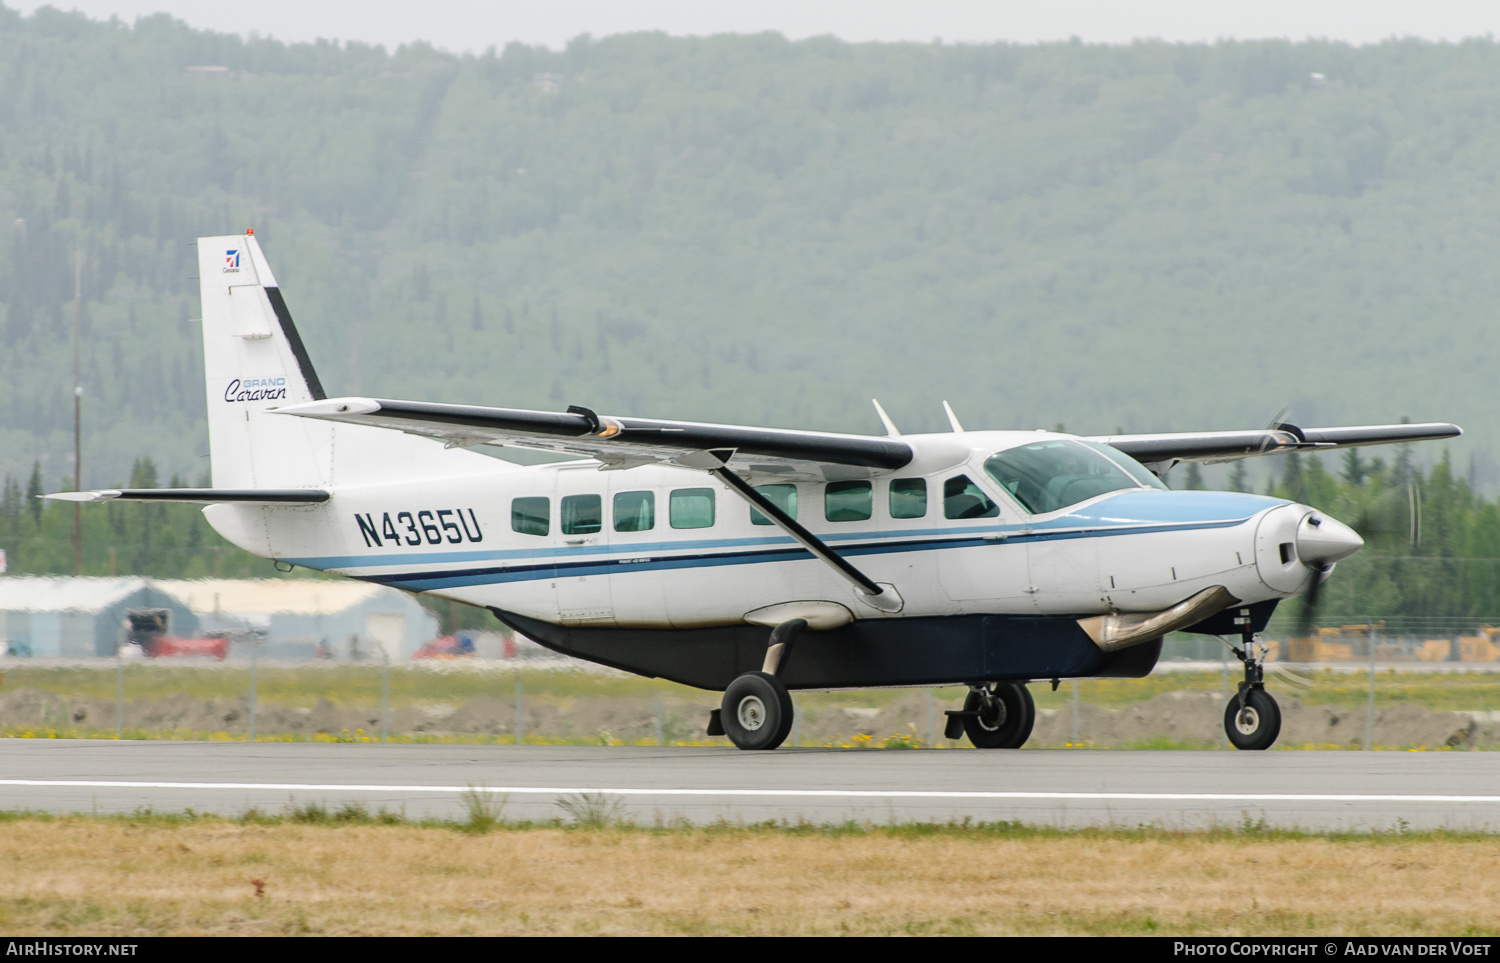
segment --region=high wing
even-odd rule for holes
[[[1287,423],[1256,430],[1094,436],[1088,440],[1108,445],[1128,454],[1158,473],[1181,461],[1215,463],[1262,455],[1299,451],[1316,451],[1457,437],[1463,433],[1457,425],[1445,423],[1303,429]]]
[[[442,440],[452,448],[481,444],[512,445],[596,458],[609,470],[654,463],[667,463],[709,471],[728,464],[743,474],[805,479],[836,480],[867,478],[906,467],[916,455],[910,445],[898,439],[856,435],[603,416],[575,405],[565,413],[364,398],[339,398],[292,405],[276,410],[281,414],[393,429]]]
[[[512,445],[598,459],[607,471],[660,462],[709,471],[727,464],[743,475],[822,480],[867,478],[902,469],[915,459],[913,446],[898,438],[605,416],[579,406],[556,412],[351,397],[316,401],[275,409],[280,414],[392,429],[442,440],[452,448],[483,444]],[[1160,473],[1180,461],[1218,462],[1291,451],[1315,451],[1456,437],[1462,433],[1458,426],[1443,423],[1303,429],[1286,423],[1258,430],[1093,436],[1086,440],[1111,445]]]

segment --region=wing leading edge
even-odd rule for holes
[[[317,401],[280,408],[275,413],[397,430],[445,441],[451,448],[483,444],[512,445],[598,459],[606,469],[623,469],[651,463],[665,463],[711,471],[727,463],[743,474],[831,480],[869,477],[905,468],[917,454],[906,439],[596,415],[591,409],[572,405],[566,413],[352,397]],[[1180,461],[1222,462],[1261,455],[1443,439],[1463,434],[1458,426],[1444,423],[1302,429],[1289,423],[1256,430],[1092,436],[1086,439],[1116,447],[1160,473]]]
[[[1108,445],[1126,453],[1155,470],[1163,470],[1180,461],[1221,462],[1262,455],[1299,451],[1314,451],[1451,438],[1462,434],[1462,428],[1446,423],[1391,425],[1303,429],[1293,425],[1281,424],[1266,429],[1233,431],[1095,436],[1088,440]]]
[[[732,459],[734,469],[754,474],[835,479],[866,477],[900,469],[913,462],[914,450],[903,440],[868,436],[604,416],[574,405],[565,413],[364,398],[340,398],[279,408],[277,413],[399,430],[438,439],[455,448],[479,444],[507,444],[596,458],[608,469],[623,469],[651,463],[669,463],[708,471]]]

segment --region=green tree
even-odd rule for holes
[[[40,461],[36,460],[33,465],[33,469],[26,490],[26,503],[30,508],[34,523],[39,526],[43,507],[41,497],[44,493],[40,465]]]
[[[1301,455],[1294,451],[1284,456],[1283,473],[1280,482],[1280,489],[1285,493],[1285,497],[1297,502],[1307,503],[1310,499],[1309,488],[1303,470],[1303,460]]]
[[[7,473],[4,479],[3,496],[0,496],[0,524],[7,539],[14,539],[19,536],[23,510],[23,497],[19,482]]]
[[[1361,486],[1368,474],[1368,467],[1364,461],[1359,448],[1350,448],[1345,450],[1342,460],[1342,479],[1353,486]]]

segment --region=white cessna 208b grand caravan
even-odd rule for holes
[[[792,729],[790,690],[967,684],[964,708],[949,712],[947,735],[990,748],[1015,748],[1027,741],[1035,716],[1028,681],[1148,675],[1169,631],[1235,635],[1246,678],[1226,709],[1226,734],[1240,748],[1266,749],[1278,735],[1281,713],[1263,685],[1263,648],[1254,641],[1279,601],[1309,590],[1363,543],[1350,527],[1308,506],[1252,494],[1168,490],[1157,477],[1179,461],[1215,462],[1258,455],[1453,437],[1461,430],[1447,424],[1079,437],[1046,431],[965,431],[949,409],[952,432],[902,436],[881,410],[888,437],[610,417],[576,405],[561,413],[352,397],[327,399],[257,240],[249,233],[198,240],[213,489],[76,491],[50,497],[90,501],[121,499],[202,503],[209,523],[232,543],[263,557],[488,608],[502,623],[563,654],[725,693],[708,726],[743,749],[775,749]],[[584,460],[521,467],[465,448],[481,444],[508,445],[582,456]]]

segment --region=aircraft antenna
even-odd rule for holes
[[[942,402],[944,410],[954,433],[963,433],[966,431],[961,424],[948,401],[945,400]]]
[[[901,433],[881,405],[878,399],[872,398],[872,402],[886,430],[889,437],[899,437]]]

